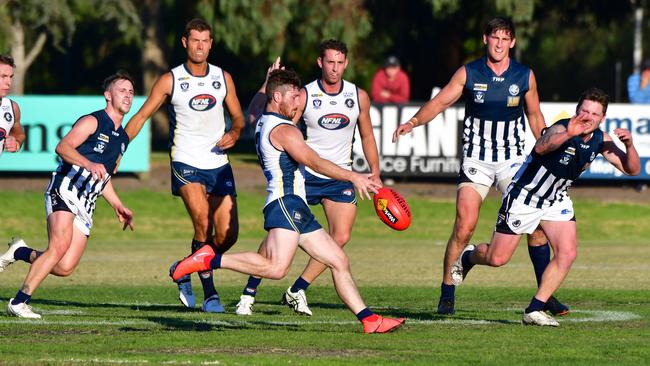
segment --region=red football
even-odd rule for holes
[[[385,224],[394,229],[400,231],[407,229],[411,222],[411,212],[407,202],[399,193],[389,188],[380,188],[374,196],[374,204],[377,215]]]

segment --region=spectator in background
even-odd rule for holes
[[[389,56],[386,60],[383,68],[377,71],[373,78],[371,91],[373,103],[408,103],[410,96],[410,83],[409,76],[401,68],[400,60],[395,56]]]
[[[642,104],[650,104],[650,59],[646,59],[643,63],[641,72],[632,74],[628,79],[628,96],[631,103]]]

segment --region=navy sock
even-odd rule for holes
[[[536,311],[543,311],[544,307],[546,303],[541,301],[534,297],[533,297],[529,305],[525,310],[525,313],[530,313]]]
[[[548,242],[541,246],[528,246],[528,250],[531,261],[533,265],[537,283],[538,288],[541,282],[543,274],[550,261],[550,257],[551,249]]]
[[[257,292],[257,288],[261,282],[262,280],[261,278],[257,278],[252,276],[250,276],[248,280],[247,284],[243,291],[243,295],[247,295],[255,297]]]
[[[214,257],[211,261],[210,263],[210,267],[213,269],[216,269],[221,268],[221,264],[222,254],[220,253],[216,253]]]
[[[463,267],[463,269],[465,273],[469,272],[474,265],[470,260],[470,256],[473,251],[467,251],[462,255],[461,260]]]
[[[12,305],[16,305],[20,303],[27,303],[30,301],[31,297],[32,296],[24,293],[25,292],[19,291],[18,291],[15,297],[11,303]]]
[[[201,281],[204,294],[204,299],[206,299],[213,295],[217,293],[214,285],[212,269],[207,271],[203,271],[198,273],[200,281]],[[207,243],[203,242],[193,239],[191,247],[193,253],[197,251]]]
[[[356,317],[361,321],[366,318],[375,314],[367,308],[365,308],[355,315],[357,316]]]
[[[442,282],[441,287],[441,300],[454,300],[455,296],[455,286],[453,285],[448,285]]]
[[[299,276],[296,280],[290,289],[291,293],[295,293],[302,289],[302,290],[306,290],[309,287],[310,283],[306,281],[303,277]]]
[[[33,249],[26,247],[19,247],[14,253],[14,259],[16,260],[20,260],[25,262],[30,263],[30,256],[33,250]]]

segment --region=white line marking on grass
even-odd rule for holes
[[[93,363],[99,363],[122,364],[134,364],[149,363],[149,360],[131,360],[109,359],[100,359],[96,358],[92,359],[78,359],[74,358],[66,359],[62,359],[49,358],[45,359],[39,359],[38,362],[53,362],[76,363],[80,363],[84,364]]]
[[[86,314],[82,311],[76,310],[66,310],[62,309],[60,310],[41,310],[40,313],[44,315],[81,315]]]

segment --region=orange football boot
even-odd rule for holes
[[[386,333],[391,332],[401,327],[405,322],[406,318],[397,318],[399,319],[383,317],[375,314],[362,320],[363,327],[366,334],[375,333]]]
[[[189,256],[178,262],[175,262],[170,268],[170,275],[175,283],[177,281],[182,277],[192,273],[210,270],[210,261],[215,257],[215,252],[211,246],[206,244]]]

